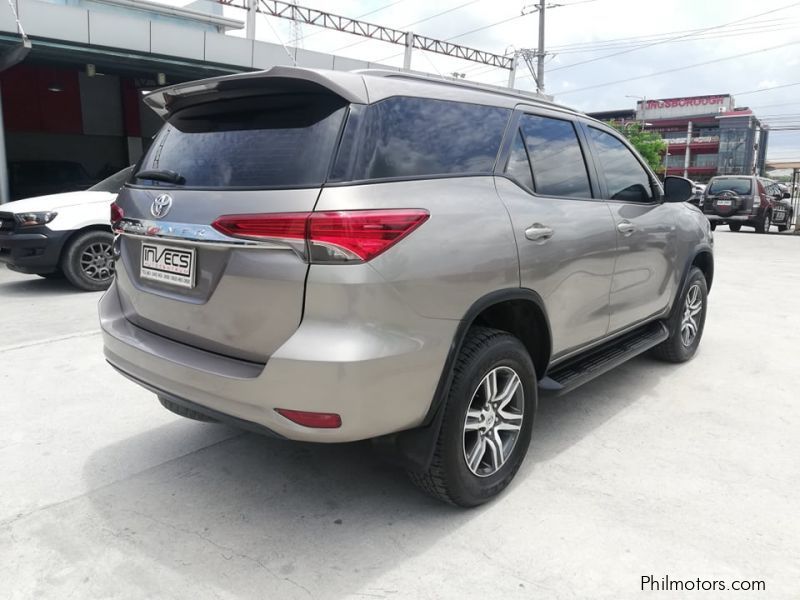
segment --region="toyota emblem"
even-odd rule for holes
[[[156,218],[161,218],[167,215],[171,208],[172,204],[172,197],[168,194],[162,194],[157,196],[153,202],[150,209],[151,214]]]

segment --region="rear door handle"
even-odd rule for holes
[[[624,235],[628,236],[634,232],[636,228],[634,224],[627,220],[619,223],[617,226],[618,231]]]
[[[532,241],[545,241],[551,238],[554,233],[553,229],[535,222],[532,226],[525,230],[525,237]]]

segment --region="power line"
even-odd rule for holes
[[[551,72],[565,69],[602,60],[640,50],[646,48],[670,42],[691,36],[693,34],[686,34],[677,36],[660,41],[653,42],[639,47],[620,51],[591,59],[589,59],[550,69]],[[800,2],[795,2],[778,8],[752,15],[722,24],[702,29],[701,32],[706,32],[730,26],[734,24],[743,22],[751,19],[780,11],[800,5]]]
[[[738,92],[733,93],[732,95],[737,96],[759,93],[773,90],[778,89],[800,85],[800,82],[794,82],[792,83],[784,84],[775,86],[746,91]]]
[[[394,1],[377,8],[356,16],[355,18],[359,19],[382,11],[405,1],[406,0],[394,0]],[[331,30],[320,29],[302,38],[305,40],[309,38],[322,33],[329,33]]]
[[[443,40],[448,42],[453,40],[473,33],[491,28],[528,15],[529,13],[522,13],[494,23],[477,28],[468,31],[446,38]],[[402,55],[402,53],[398,53],[373,61],[375,62],[379,62]],[[476,65],[478,69],[483,69],[484,65]]]
[[[704,30],[701,28],[678,30],[638,36],[632,36],[602,40],[597,40],[586,42],[579,42],[568,44],[552,46],[551,49],[559,53],[574,49],[592,48],[597,47],[616,44],[634,44],[643,43],[672,36],[676,34],[692,33],[697,34]],[[776,18],[754,21],[748,25],[739,27],[762,26],[779,23],[787,22],[787,19]]]
[[[770,47],[720,58],[682,66],[638,76],[619,80],[612,81],[561,92],[558,95],[570,94],[582,91],[643,79],[649,78],[655,76],[689,69],[743,57],[761,53],[793,45],[800,43],[800,40],[795,40],[790,42]],[[762,90],[753,90],[755,91],[739,93],[741,95],[748,93],[755,93]],[[775,89],[778,87],[789,87],[788,86],[777,86],[768,89]]]
[[[796,27],[788,24],[786,27],[775,28],[766,30],[748,31],[744,28],[736,28],[729,32],[721,32],[708,36],[700,36],[689,39],[677,39],[670,42],[665,40],[663,43],[676,43],[691,42],[709,39],[717,39],[721,38],[754,34],[761,34],[768,32],[795,29]],[[487,73],[493,69],[481,65],[477,65],[472,69],[481,69],[481,73]],[[527,78],[531,75],[523,75],[518,78],[521,79]],[[554,71],[566,67],[559,67],[554,69]],[[636,49],[644,47],[645,46],[637,46]],[[560,54],[563,52],[554,52],[554,54]]]
[[[794,102],[780,103],[760,105],[755,105],[748,108],[754,109],[757,108],[759,109],[764,108],[769,108],[781,106],[797,106],[798,102],[796,101]],[[772,89],[771,87],[767,89]]]
[[[406,29],[413,26],[433,19],[443,15],[460,9],[466,6],[477,3],[482,0],[469,0],[469,1],[424,18],[414,22],[400,26],[398,29]],[[337,52],[341,50],[355,46],[366,42],[368,40],[361,40],[335,49],[331,52]]]
[[[732,37],[740,37],[746,35],[750,35],[763,34],[796,29],[800,19],[782,24],[764,25],[755,27],[749,25],[713,33],[706,35],[698,35],[681,39],[677,39],[669,40],[663,37],[653,38],[654,40],[661,39],[665,43],[690,43],[699,41],[720,39]],[[636,50],[649,46],[644,42],[636,42],[603,46],[582,48],[578,49],[557,51],[558,50],[551,50],[553,54],[561,55],[570,54],[583,54],[607,50],[632,48]]]
[[[523,13],[495,22],[491,24],[476,28],[459,34],[445,39],[447,41],[451,41],[455,39],[494,27],[520,18],[526,16],[531,13]]]

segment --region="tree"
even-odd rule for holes
[[[663,160],[663,155],[667,148],[667,144],[658,132],[644,130],[641,124],[637,122],[630,122],[623,124],[609,122],[608,124],[623,134],[642,156],[648,164],[656,173],[660,173],[664,171]]]

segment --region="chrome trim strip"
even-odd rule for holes
[[[124,218],[114,226],[114,232],[126,237],[149,241],[160,240],[181,244],[206,247],[255,249],[262,250],[289,250],[293,251],[305,260],[305,240],[252,240],[229,237],[208,225]]]

